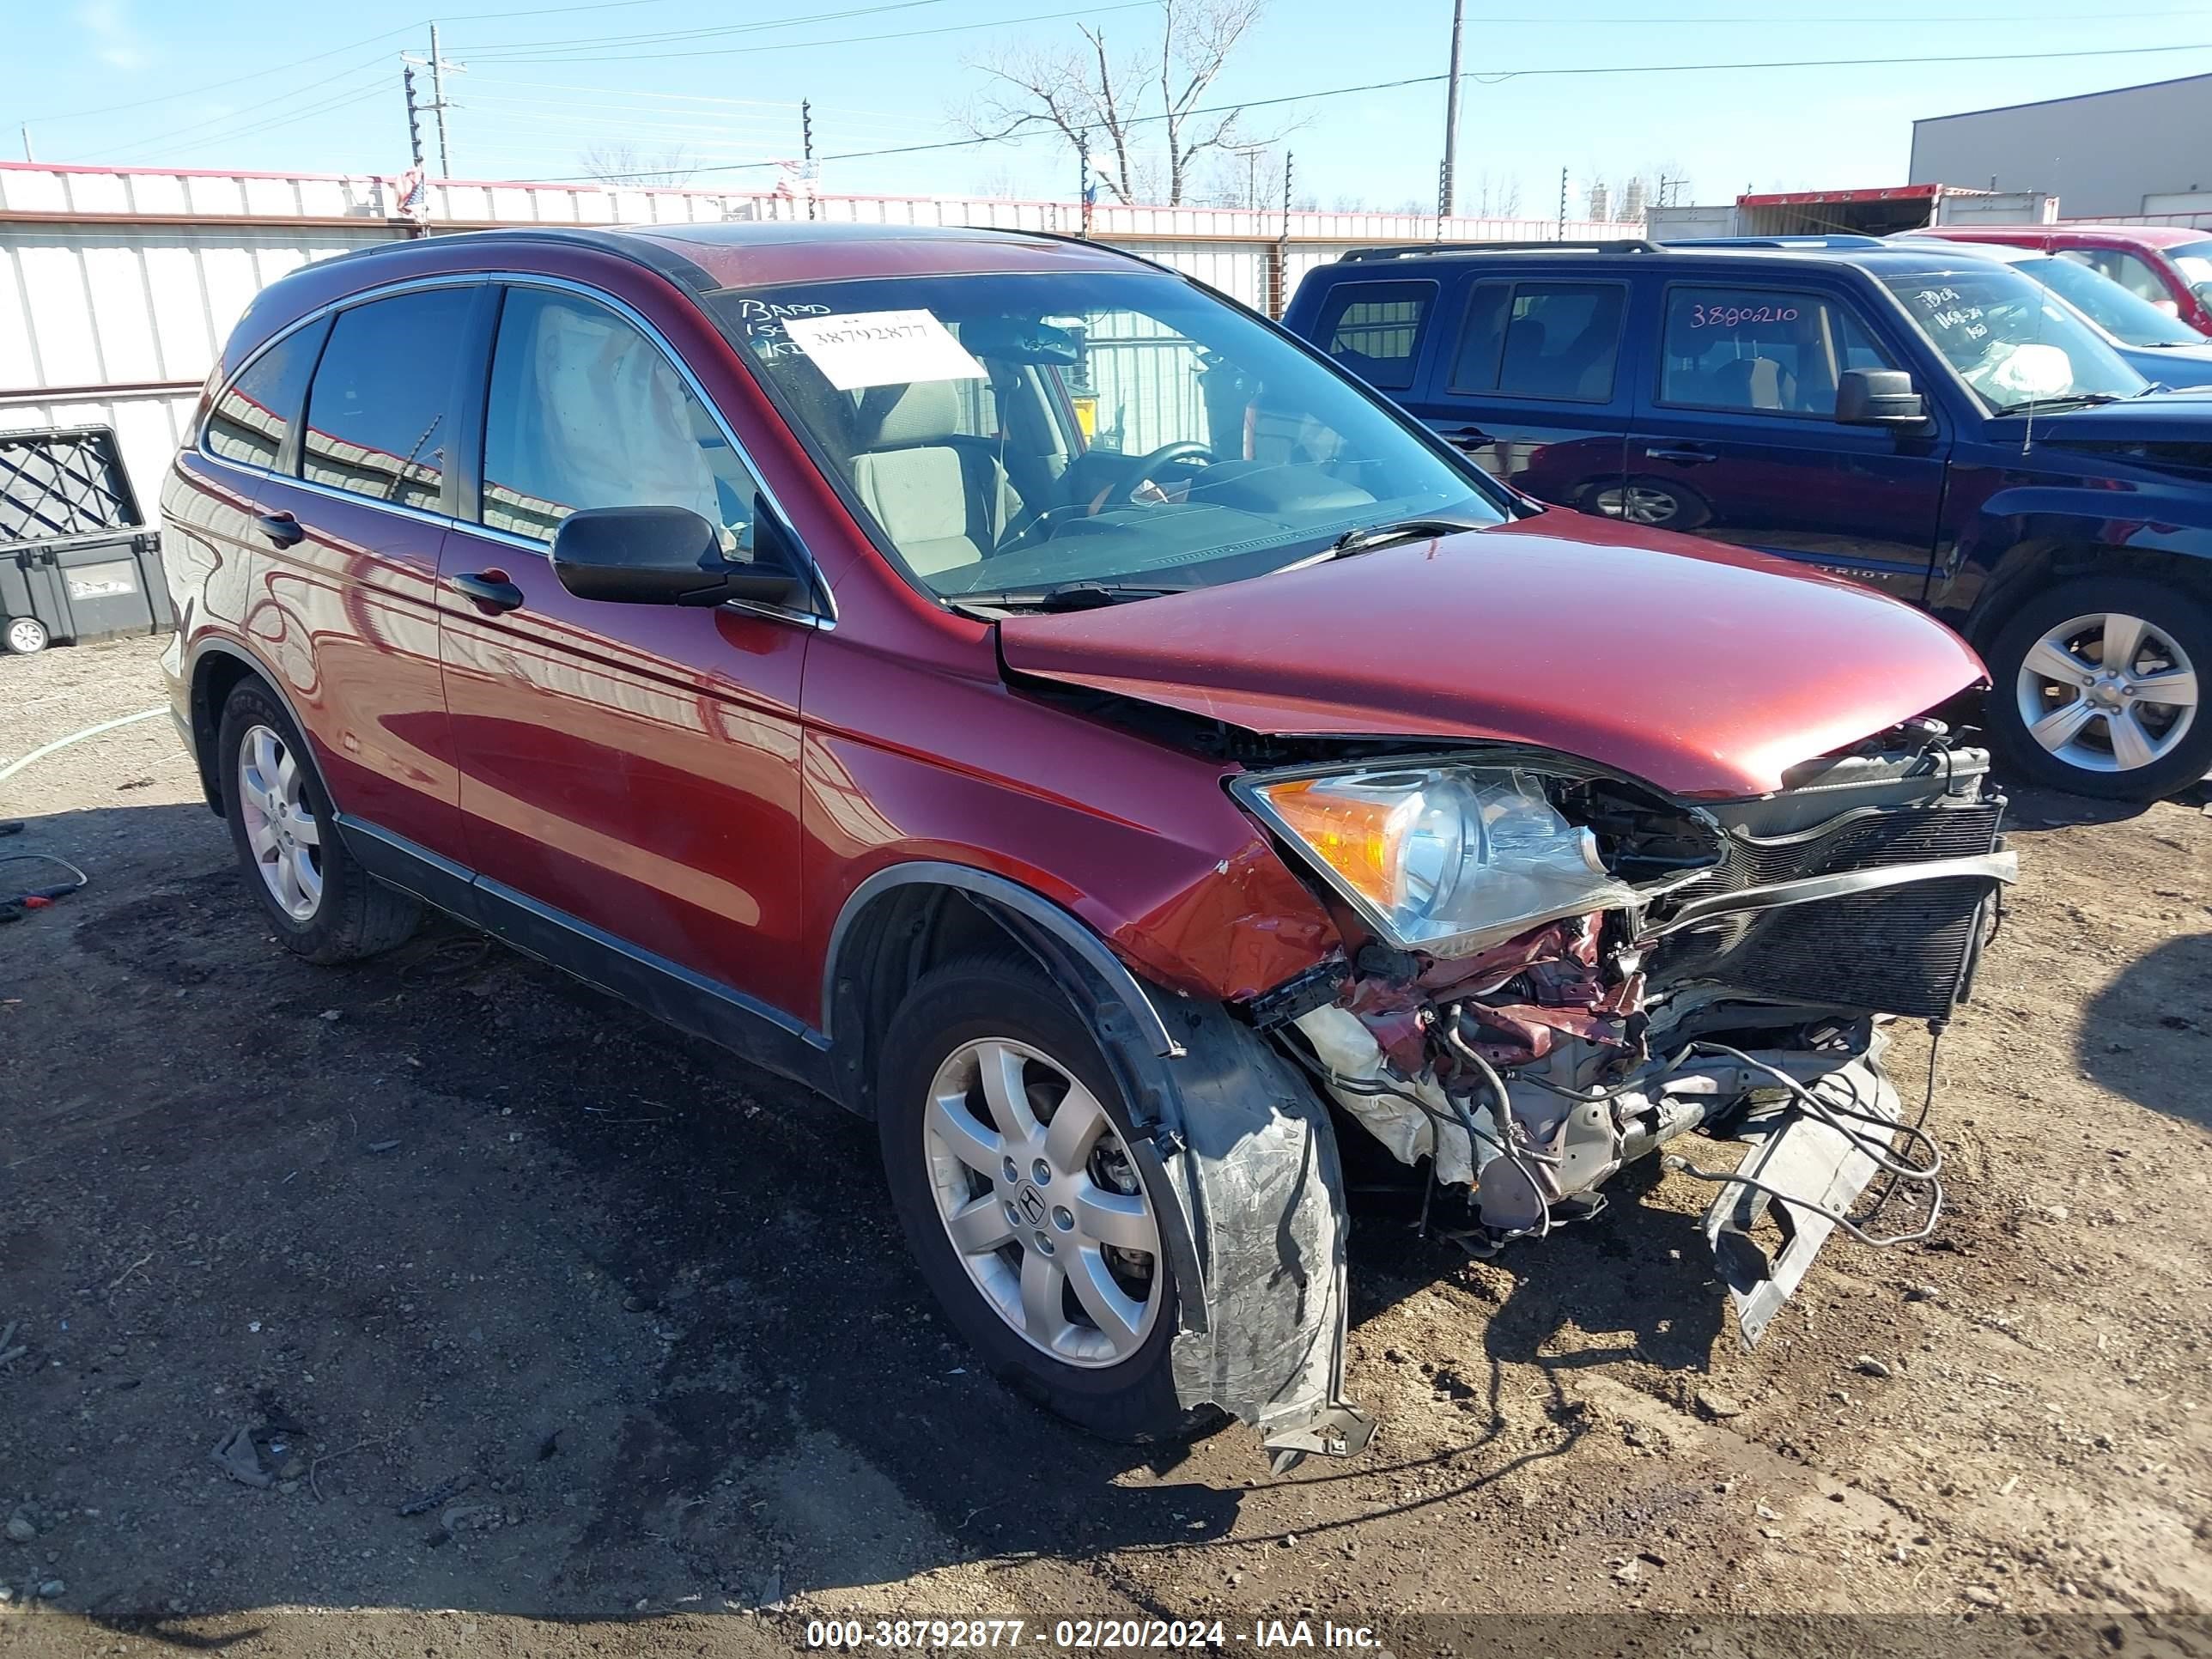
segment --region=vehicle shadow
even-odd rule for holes
[[[2129,963],[2089,1001],[2081,1018],[2076,1060],[2081,1070],[2148,1109],[2212,1129],[2212,1091],[2204,1081],[2212,1066],[2212,933],[2200,932],[2171,938]]]
[[[103,1624],[184,1648],[212,1644],[174,1620],[291,1605],[467,1608],[557,1620],[720,1612],[803,1592],[889,1583],[965,1560],[1066,1561],[1227,1540],[1266,1468],[1247,1430],[1148,1453],[1082,1437],[985,1376],[935,1310],[891,1218],[872,1129],[824,1103],[446,921],[372,963],[319,969],[285,953],[247,902],[221,824],[195,804],[34,817],[7,850],[60,852],[90,868],[96,884],[0,934],[0,988],[15,1102],[0,1117],[0,1276],[31,1360],[12,1377],[0,1449],[14,1490],[66,1520],[51,1537],[75,1607]],[[1287,1476],[1336,1492],[1299,1534],[1328,1536],[1511,1481],[1571,1453],[1589,1428],[1562,1379],[1621,1357],[1698,1371],[1718,1334],[1723,1306],[1693,1217],[1649,1203],[1633,1177],[1606,1214],[1472,1272],[1448,1240],[1410,1237],[1401,1198],[1362,1196],[1354,1214],[1353,1311],[1361,1326],[1448,1274],[1493,1305],[1432,1388],[1462,1402],[1462,1430]],[[1547,1381],[1550,1433],[1506,1446],[1505,1376],[1529,1366]],[[244,1430],[275,1485],[240,1484],[209,1450]],[[1425,1470],[1409,1497],[1392,1477]]]

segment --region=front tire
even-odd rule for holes
[[[948,963],[922,977],[885,1032],[878,1098],[878,1130],[891,1198],[924,1278],[954,1324],[1000,1379],[1091,1432],[1121,1442],[1188,1437],[1211,1419],[1179,1405],[1170,1372],[1169,1346],[1176,1326],[1176,1284],[1159,1235],[1159,1207],[1127,1146],[1135,1134],[1111,1068],[1086,1024],[1030,962],[1012,953],[994,953]]]
[[[416,901],[375,880],[347,854],[302,737],[272,692],[250,678],[240,684],[226,701],[217,737],[217,758],[224,810],[245,880],[286,947],[313,963],[335,963],[372,957],[404,943],[418,927],[422,913]]]
[[[2201,707],[2200,678],[2212,671],[2212,611],[2185,590],[2147,578],[2088,576],[2063,582],[2031,598],[1998,631],[1986,655],[1992,682],[1984,706],[1991,740],[2016,772],[2033,782],[2104,799],[2149,800],[2166,796],[2204,776],[2212,764],[2212,711]]]
[[[3,642],[8,653],[20,655],[35,654],[46,648],[49,642],[48,630],[34,617],[20,617],[6,619],[4,631],[0,631],[0,642]]]

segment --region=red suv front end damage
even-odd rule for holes
[[[1617,1172],[1694,1131],[1746,1144],[1734,1170],[1711,1152],[1669,1157],[1670,1167],[1717,1188],[1705,1227],[1749,1346],[1837,1228],[1875,1246],[1927,1237],[1942,1202],[1934,1143],[1901,1115],[1881,1060],[1891,1016],[1945,1021],[1966,989],[2016,859],[2003,845],[1986,756],[1919,713],[1975,684],[1979,665],[1952,635],[1899,605],[1844,584],[1778,576],[1759,560],[1668,542],[1680,559],[1653,558],[1645,538],[1547,518],[1318,567],[1246,588],[1000,624],[1007,678],[1037,696],[1076,696],[1093,717],[1148,724],[1179,710],[1182,741],[1237,756],[1222,780],[1306,891],[1296,904],[1238,908],[1265,885],[1225,860],[1186,904],[1215,926],[1176,937],[1191,977],[1216,985],[1306,1087],[1468,1205],[1465,1242],[1482,1254],[1597,1212]],[[1340,1396],[1342,1297],[1302,1291],[1238,1310],[1243,1328],[1273,1331],[1256,1364],[1192,1376],[1188,1393],[1255,1421],[1279,1455],[1356,1449],[1369,1425]],[[1241,1209],[1280,1206],[1280,1218],[1243,1218],[1224,1235],[1268,1237],[1270,1219],[1321,1246],[1335,1243],[1341,1200],[1325,1181],[1252,1182],[1250,1146],[1188,1171],[1198,1231]],[[1311,952],[1300,969],[1253,993],[1240,977],[1254,936]],[[1878,1171],[1891,1175],[1905,1220],[1876,1231],[1848,1213]],[[1760,629],[1710,657],[1689,644],[1747,611]],[[1632,626],[1664,647],[1628,662],[1602,646]],[[1682,696],[1636,689],[1668,672],[1695,681]],[[1115,942],[1140,959],[1161,940],[1134,928]]]

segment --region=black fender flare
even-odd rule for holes
[[[251,651],[228,639],[218,636],[204,640],[188,653],[182,666],[181,678],[185,688],[187,720],[191,733],[195,761],[210,810],[222,816],[222,792],[211,748],[205,755],[199,751],[201,715],[206,714],[210,744],[220,732],[221,708],[200,708],[201,670],[210,657],[224,657],[237,662],[277,701],[302,738],[307,763],[324,799],[336,811],[339,809],[322,770],[312,734],[280,677]]]
[[[927,883],[953,889],[988,910],[1033,957],[1091,1023],[1139,1129],[1129,1147],[1152,1191],[1172,1196],[1162,1207],[1163,1243],[1183,1296],[1170,1363],[1178,1398],[1187,1408],[1213,1405],[1256,1428],[1282,1468],[1310,1451],[1347,1455],[1364,1448],[1374,1423],[1341,1399],[1348,1324],[1346,1202],[1333,1122],[1318,1096],[1262,1036],[1215,1001],[1176,996],[1164,1016],[1159,1000],[1081,920],[1041,895],[996,873],[933,860],[888,866],[858,885],[842,908],[825,962],[823,1023],[831,1036],[860,1012],[840,971],[852,924],[873,898],[900,884]]]

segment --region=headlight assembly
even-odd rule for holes
[[[1404,766],[1376,765],[1318,775],[1241,778],[1231,784],[1237,797],[1306,855],[1321,874],[1395,947],[1440,956],[1466,955],[1544,922],[1629,903],[1634,893],[1605,869],[1591,832],[1568,823],[1547,800],[1535,776],[1506,766],[1419,763]]]

